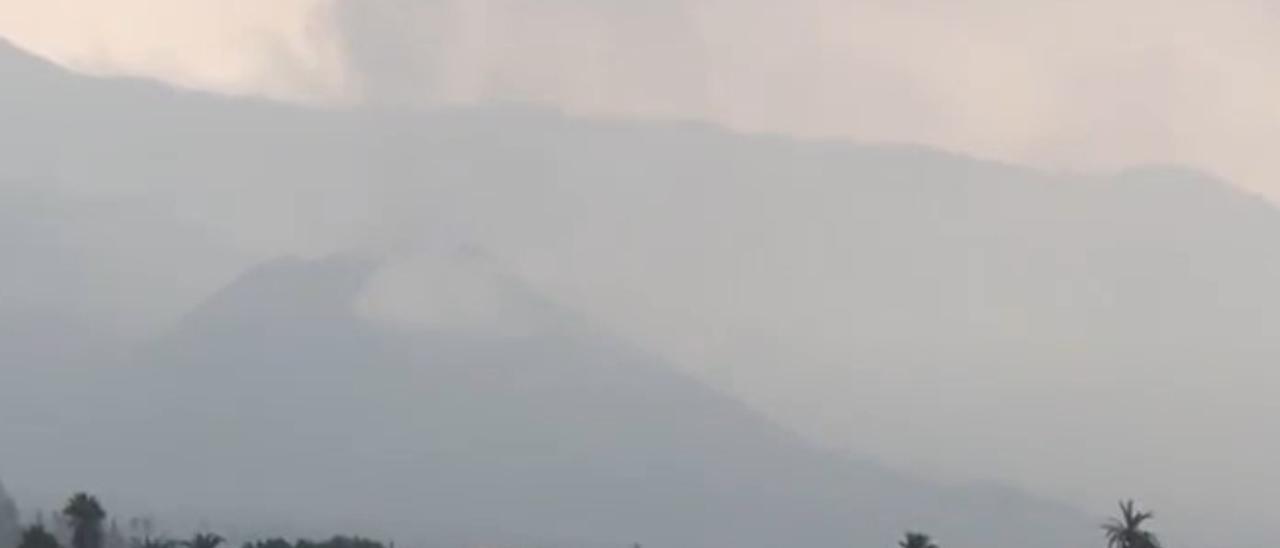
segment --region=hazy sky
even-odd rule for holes
[[[862,140],[921,142],[988,157],[1072,169],[1106,169],[1137,163],[1185,163],[1224,175],[1245,186],[1280,197],[1279,167],[1268,145],[1280,141],[1280,73],[1274,69],[1280,54],[1280,11],[1269,1],[1185,2],[1128,1],[954,2],[855,0],[661,0],[645,2],[610,0],[377,0],[354,2],[335,0],[95,0],[0,0],[0,35],[85,70],[151,75],[194,87],[315,100],[366,99],[427,104],[489,100],[531,101],[585,114],[653,118],[695,118],[743,129],[809,136],[846,136]]]

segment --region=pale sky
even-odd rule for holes
[[[1071,170],[1106,170],[1138,163],[1183,163],[1225,176],[1239,184],[1280,198],[1279,165],[1269,145],[1280,141],[1279,9],[1267,1],[1183,2],[1131,1],[953,2],[861,0],[664,0],[637,4],[607,0],[382,0],[362,2],[331,0],[0,0],[0,35],[54,59],[93,72],[146,75],[193,87],[294,99],[337,101],[374,97],[431,104],[495,100],[536,102],[584,115],[704,120],[748,131],[924,143],[989,158]]]

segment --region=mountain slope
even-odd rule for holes
[[[141,409],[140,432],[178,450],[149,456],[139,478],[163,497],[183,496],[232,506],[239,497],[243,509],[331,517],[338,522],[394,532],[404,540],[431,542],[562,542],[592,546],[620,545],[633,541],[672,546],[873,545],[890,541],[907,527],[926,527],[956,546],[1005,545],[1065,546],[1089,536],[1089,521],[1063,507],[1011,492],[944,488],[911,479],[877,465],[819,452],[731,399],[707,389],[653,357],[597,333],[564,331],[508,336],[469,330],[399,332],[332,305],[357,300],[359,273],[370,273],[368,263],[348,257],[313,261],[281,260],[254,269],[192,314],[152,350],[149,381],[165,386]]]

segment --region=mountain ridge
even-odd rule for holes
[[[959,501],[994,509],[1002,499],[1029,508],[1031,500],[1011,490],[938,489],[868,462],[819,452],[790,433],[648,356],[627,354],[626,345],[582,333],[540,334],[517,338],[437,333],[406,339],[356,319],[347,315],[252,315],[259,324],[247,331],[209,331],[195,325],[195,335],[176,333],[155,366],[180,367],[166,385],[166,397],[146,424],[176,421],[181,430],[153,429],[201,458],[183,458],[179,469],[204,469],[200,483],[176,475],[165,480],[167,487],[200,494],[223,482],[224,474],[243,479],[276,470],[251,485],[281,481],[295,485],[286,499],[263,492],[252,499],[280,504],[310,488],[295,487],[314,474],[279,474],[293,454],[315,455],[303,468],[367,470],[342,490],[350,499],[308,510],[325,516],[374,496],[362,483],[380,485],[377,494],[434,508],[445,538],[484,533],[485,512],[503,516],[495,542],[520,539],[556,540],[557,531],[592,545],[626,542],[625,530],[663,544],[771,546],[788,538],[823,544],[893,535],[916,517],[964,547],[983,535],[949,514],[965,515]],[[214,297],[218,307],[287,308],[294,295],[266,290],[292,278],[292,286],[339,288],[345,284],[313,283],[307,278],[344,277],[330,258],[313,261],[273,261],[237,281],[239,302]],[[1046,508],[1036,522],[1046,527],[1064,507],[1039,502]],[[219,447],[255,446],[252,462]],[[348,436],[368,447],[356,452],[332,444]],[[752,515],[754,524],[718,529],[736,516]],[[386,473],[404,477],[398,489],[374,479]],[[916,492],[933,492],[933,503],[923,504]],[[448,506],[434,500],[442,489],[449,493]],[[867,498],[857,493],[860,488],[881,494]],[[472,523],[470,531],[443,524]],[[252,349],[227,355],[221,348]],[[322,430],[305,423],[324,422]]]

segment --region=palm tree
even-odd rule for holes
[[[49,532],[45,528],[42,524],[35,524],[23,530],[18,548],[61,548],[56,538]]]
[[[69,519],[73,530],[72,544],[74,548],[103,548],[103,539],[102,522],[106,517],[106,513],[96,498],[85,493],[78,493],[69,499],[61,514]]]
[[[1144,522],[1154,517],[1154,513],[1137,511],[1132,500],[1119,502],[1121,513],[1119,518],[1113,518],[1101,526],[1108,541],[1108,548],[1160,548],[1160,544],[1155,534],[1142,528]]]
[[[209,533],[197,533],[192,539],[181,543],[185,548],[217,548],[223,543],[225,539],[217,534]]]
[[[929,535],[922,533],[910,531],[906,533],[904,540],[898,542],[899,548],[938,548]]]

